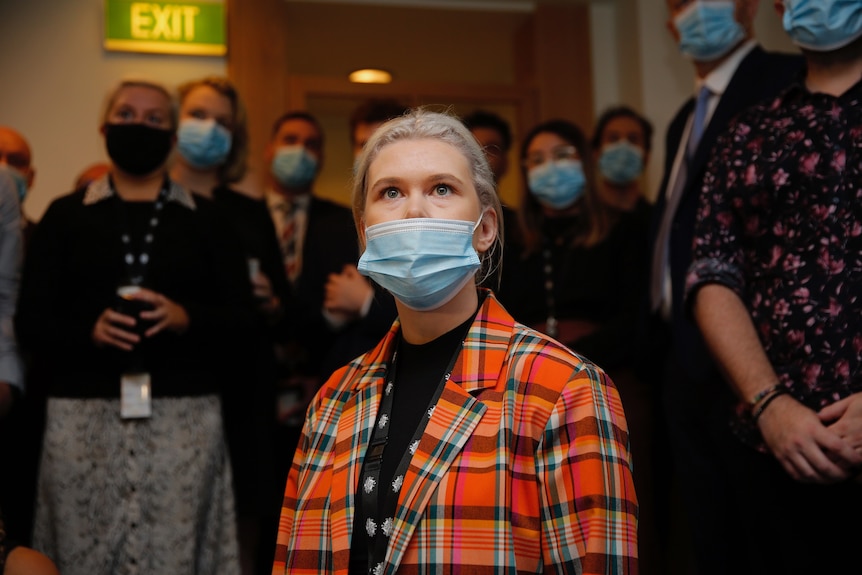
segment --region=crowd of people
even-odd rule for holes
[[[565,118],[515,128],[498,114],[480,108],[462,116],[377,98],[358,106],[348,122],[354,161],[350,207],[316,194],[327,143],[321,121],[306,110],[289,110],[274,121],[263,156],[266,177],[257,196],[238,189],[248,170],[249,140],[244,102],[229,78],[210,76],[171,89],[151,80],[123,80],[108,94],[98,124],[109,162],[87,166],[35,223],[20,208],[37,174],[26,136],[0,125],[0,484],[0,573],[99,574],[540,573],[630,574],[841,573],[857,569],[846,515],[862,498],[862,237],[862,3],[775,1],[777,12],[800,54],[768,53],[753,38],[757,0],[667,0],[668,27],[694,71],[694,91],[665,130],[663,179],[651,203],[644,172],[653,151],[654,125],[632,106],[610,105],[597,117],[592,134]],[[518,178],[518,201],[502,203],[497,187],[502,178]]]

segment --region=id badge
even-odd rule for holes
[[[122,375],[121,380],[121,417],[125,419],[132,418],[146,418],[151,417],[152,413],[151,392],[151,381],[149,373],[127,373]]]

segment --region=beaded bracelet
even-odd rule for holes
[[[777,383],[761,391],[754,396],[749,402],[752,409],[767,396],[773,393],[778,389],[783,387],[781,383]]]
[[[776,387],[769,393],[762,397],[759,402],[752,410],[751,416],[754,423],[756,423],[759,418],[768,405],[777,397],[789,393],[787,389],[783,387]]]

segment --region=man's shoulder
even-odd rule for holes
[[[799,76],[805,65],[804,57],[800,54],[765,50],[757,45],[740,63],[734,74],[732,84],[737,80],[750,88],[753,86],[765,86],[775,89],[776,85],[780,88],[786,86]]]

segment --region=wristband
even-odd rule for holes
[[[757,393],[749,402],[749,404],[752,409],[765,398],[769,395],[773,393],[777,390],[784,387],[779,383],[777,383]]]
[[[789,393],[787,389],[783,387],[779,387],[774,389],[769,393],[763,397],[761,399],[757,405],[753,408],[751,413],[752,421],[756,423],[759,418],[768,405],[777,397]]]

